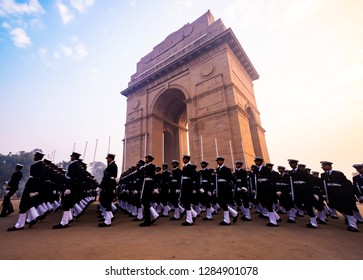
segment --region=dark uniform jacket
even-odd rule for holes
[[[236,188],[240,188],[245,187],[247,188],[247,171],[241,168],[237,169],[236,169],[233,175],[234,176]]]
[[[106,168],[104,171],[104,175],[100,184],[100,188],[104,190],[105,191],[112,192],[115,190],[116,186],[116,181],[118,170],[118,168],[115,162],[113,160]]]
[[[9,192],[14,194],[18,189],[19,187],[20,180],[21,180],[23,176],[21,171],[19,170],[13,173],[10,180],[8,184],[9,188]]]
[[[363,174],[359,174],[353,177],[353,189],[356,196],[359,197],[363,196]]]

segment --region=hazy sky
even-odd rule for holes
[[[361,147],[363,136],[362,118],[363,114],[363,1],[319,0],[224,0],[173,1],[169,0],[138,1],[122,0],[90,0],[26,1],[0,0],[0,102],[2,111],[0,125],[0,154],[40,148],[50,157],[54,153],[54,162],[68,161],[75,142],[77,151],[83,154],[87,163],[93,160],[96,142],[98,138],[96,160],[105,161],[110,138],[110,152],[116,153],[116,160],[121,165],[126,107],[126,98],[120,95],[120,91],[126,89],[131,75],[135,73],[137,62],[170,34],[210,10],[216,19],[221,18],[227,28],[231,27],[261,77],[255,81],[255,92],[271,160],[276,165],[287,165],[287,158],[295,158],[306,164],[314,170],[320,171],[320,160],[334,161],[334,168],[341,170],[349,177],[354,170],[351,164],[363,162]]]

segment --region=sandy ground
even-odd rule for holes
[[[224,217],[222,213],[215,216],[213,221],[203,221],[200,217],[192,227],[181,227],[181,221],[171,221],[167,218],[160,218],[153,227],[141,228],[127,216],[120,211],[115,214],[115,220],[110,228],[99,228],[96,210],[97,203],[92,203],[81,218],[73,223],[68,229],[53,230],[52,225],[57,224],[61,218],[61,212],[51,214],[45,219],[34,226],[17,232],[7,232],[6,229],[16,223],[18,214],[14,213],[7,217],[0,219],[0,260],[174,260],[216,260],[220,259],[245,260],[363,260],[363,226],[359,233],[348,232],[342,217],[338,220],[329,220],[327,225],[320,225],[318,229],[309,229],[304,226],[309,218],[299,218],[296,224],[288,224],[286,215],[281,215],[283,220],[277,228],[266,227],[266,221],[253,214],[251,222],[244,222],[240,220],[235,224],[227,227],[218,226],[218,222]],[[18,208],[18,201],[13,201],[14,207]],[[359,209],[363,214],[363,205],[359,205]]]

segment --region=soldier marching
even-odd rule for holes
[[[220,208],[223,212],[223,218],[218,225],[227,226],[237,222],[239,215],[242,221],[252,221],[251,211],[255,208],[260,217],[268,220],[267,227],[277,227],[282,220],[278,213],[286,213],[285,223],[296,223],[297,218],[308,215],[307,228],[318,229],[318,224],[327,225],[330,217],[338,217],[335,212],[339,212],[344,218],[348,231],[359,232],[358,224],[363,224],[363,220],[356,203],[363,203],[363,164],[353,164],[357,174],[350,180],[341,172],[333,169],[333,162],[321,161],[322,173],[312,171],[295,159],[288,159],[290,170],[281,165],[277,167],[278,172],[273,170],[273,164],[264,162],[263,158],[256,157],[249,171],[241,160],[236,160],[234,171],[226,166],[222,155],[216,158],[216,169],[209,168],[209,162],[202,160],[199,168],[191,162],[189,154],[182,157],[183,165],[177,160],[168,163],[164,163],[159,168],[153,164],[154,157],[150,154],[122,173],[119,179],[114,154],[106,155],[107,165],[100,185],[87,170],[87,166],[80,158],[80,154],[75,152],[71,153],[71,162],[66,171],[44,158],[44,154],[37,151],[34,155],[34,163],[30,168],[30,178],[26,184],[19,206],[19,215],[16,224],[7,231],[18,231],[24,229],[27,224],[29,228],[45,219],[50,214],[62,209],[61,220],[52,229],[66,229],[75,219],[79,219],[90,204],[96,200],[97,189],[100,194],[98,207],[100,215],[99,227],[110,227],[116,210],[120,209],[135,221],[140,221],[140,227],[150,227],[160,217],[169,217],[173,221],[181,220],[185,215],[185,220],[180,224],[184,226],[193,226],[200,215],[205,211],[204,221],[212,221]],[[12,214],[10,197],[17,191],[22,165],[18,164],[9,184],[9,190],[3,202],[2,217]]]

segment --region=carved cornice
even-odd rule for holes
[[[168,77],[174,76],[183,71],[186,71],[192,65],[201,61],[204,56],[211,56],[212,52],[211,51],[221,46],[222,46],[221,50],[224,44],[228,44],[231,49],[250,77],[252,81],[258,79],[259,75],[254,67],[231,29],[229,28],[213,38],[205,42],[201,42],[202,38],[193,42],[188,52],[177,52],[166,59],[161,63],[150,69],[145,73],[140,76],[140,80],[120,93],[126,97],[134,92],[139,90],[146,86],[153,86],[161,78],[165,79]]]

